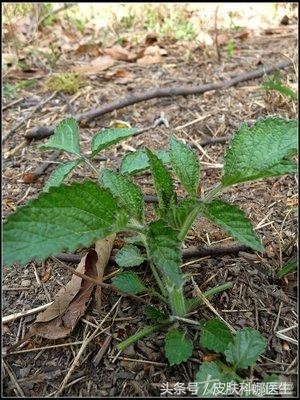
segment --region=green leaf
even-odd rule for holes
[[[60,186],[73,169],[78,165],[79,161],[80,160],[73,160],[75,161],[70,161],[59,165],[51,174],[49,178],[44,187],[44,192],[48,191],[50,187],[55,186]]]
[[[133,175],[146,170],[150,168],[149,161],[146,151],[142,150],[138,150],[131,153],[126,154],[123,158],[121,162],[120,168],[120,172],[125,174],[125,173]],[[169,151],[165,150],[157,150],[153,152],[162,162],[164,164],[168,164],[170,161]]]
[[[131,245],[126,245],[120,249],[117,253],[115,259],[117,264],[121,267],[129,267],[136,266],[140,265],[144,260],[145,262],[145,257],[143,257],[138,247]]]
[[[60,123],[54,131],[54,134],[49,138],[47,142],[37,147],[44,149],[51,148],[66,151],[70,153],[79,154],[80,152],[79,137],[79,128],[77,123],[74,118],[67,118]]]
[[[131,272],[127,272],[119,275],[112,279],[112,282],[114,286],[123,291],[127,293],[135,295],[145,291],[146,289],[143,283],[136,273]]]
[[[178,140],[171,136],[170,143],[170,153],[171,163],[174,171],[177,176],[182,184],[190,195],[194,197],[197,195],[197,188],[199,183],[200,175],[200,169],[199,160],[197,155],[194,150],[193,150]]]
[[[297,99],[297,93],[288,87],[282,84],[280,77],[278,74],[277,74],[270,76],[262,85],[262,87],[266,90],[274,90],[284,95],[289,97],[294,100]]]
[[[92,156],[94,156],[102,150],[130,137],[137,133],[139,131],[135,128],[112,128],[110,129],[106,129],[98,133],[93,136],[91,144]]]
[[[237,207],[233,205],[227,203],[220,200],[214,200],[209,203],[201,203],[201,211],[203,215],[221,227],[228,232],[231,236],[239,241],[243,244],[250,247],[255,250],[260,251],[264,251],[264,248],[262,244],[256,234],[253,230],[252,225],[250,221],[246,216],[244,212]]]
[[[108,188],[119,201],[120,205],[124,207],[130,215],[135,216],[139,221],[143,221],[144,206],[143,195],[141,190],[138,186],[133,183],[129,177],[120,174],[107,169],[102,171],[102,175],[103,185]]]
[[[255,364],[261,354],[265,351],[267,344],[266,340],[259,332],[254,329],[250,328],[244,328],[237,332],[232,343],[230,343],[224,353],[228,362],[233,365],[235,370],[240,369],[245,369]]]
[[[186,337],[184,333],[176,329],[171,329],[167,334],[165,338],[165,348],[166,356],[171,366],[175,365],[188,360],[191,356],[193,351],[193,343],[190,339]]]
[[[148,149],[145,149],[149,160],[151,172],[153,176],[154,180],[155,189],[158,197],[159,203],[161,210],[167,209],[176,199],[176,195],[174,190],[172,178],[169,172],[163,164],[161,160],[152,152]]]
[[[294,260],[291,260],[280,269],[277,273],[277,277],[280,278],[284,277],[286,275],[297,268],[297,259],[292,259]]]
[[[64,185],[57,187],[50,188],[49,192],[41,194],[37,199],[30,201],[27,205],[20,208],[14,213],[7,217],[7,221],[4,225],[4,231],[3,236],[4,264],[10,265],[17,261],[23,264],[33,259],[41,260],[65,250],[71,252],[80,247],[90,246],[94,241],[105,237],[124,228],[128,219],[126,212],[119,208],[116,200],[108,190],[100,188],[97,184],[90,181],[86,181],[82,183],[74,183],[69,186]]]
[[[214,398],[221,393],[216,392],[216,388],[219,383],[225,383],[234,381],[233,377],[229,372],[227,373],[223,372],[219,365],[215,362],[206,362],[202,363],[196,376],[196,380],[198,389],[198,397],[209,397]]]
[[[181,259],[180,242],[177,236],[177,232],[170,227],[162,220],[158,220],[151,223],[150,222],[147,237],[147,241],[149,249],[149,256],[161,272],[161,273],[165,275],[179,288],[183,282],[183,277],[180,268]]]
[[[277,117],[269,117],[267,118],[258,120],[250,129],[244,123],[235,134],[226,152],[222,183],[225,186],[233,185],[239,183],[262,178],[287,174],[291,172],[292,164],[284,159],[289,157],[297,151],[297,121],[293,120],[287,120]]]
[[[233,336],[231,333],[229,328],[222,322],[219,319],[215,318],[208,321],[202,326],[200,338],[200,343],[201,347],[207,348],[209,350],[219,353],[224,353],[229,343],[233,342]]]
[[[144,312],[147,317],[152,321],[158,323],[165,321],[168,319],[168,316],[158,309],[151,306],[145,306],[144,308]]]

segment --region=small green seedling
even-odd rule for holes
[[[236,44],[234,42],[230,41],[226,46],[226,51],[228,59],[230,59],[232,57],[233,53],[236,48]]]
[[[273,90],[280,93],[284,96],[288,97],[293,100],[297,100],[297,93],[282,83],[279,73],[277,73],[267,78],[266,79],[262,85],[263,89],[267,91]]]
[[[220,357],[213,361],[202,363],[196,376],[198,392],[198,397],[216,397],[222,393],[219,389],[232,382],[231,388],[236,383],[245,390],[238,393],[241,396],[246,396],[255,395],[255,392],[251,393],[251,385],[247,385],[247,380],[241,376],[250,367],[254,367],[260,356],[266,349],[267,342],[259,332],[251,328],[244,328],[233,334],[227,325],[226,325],[218,319],[211,319],[202,326],[199,340],[200,346],[203,350],[218,353]],[[270,377],[272,382],[276,382],[278,380],[276,376],[268,376],[263,380],[270,382]],[[253,390],[256,387],[252,386]]]
[[[58,166],[50,176],[43,193],[8,217],[4,225],[3,243],[4,264],[9,266],[17,262],[24,264],[34,259],[43,260],[62,251],[74,251],[81,247],[87,247],[113,233],[124,232],[134,234],[128,238],[128,243],[117,253],[116,260],[123,271],[113,279],[113,285],[118,289],[131,295],[146,294],[156,302],[144,308],[145,314],[152,323],[117,345],[119,351],[158,330],[167,330],[165,341],[165,354],[171,366],[187,360],[192,355],[194,344],[185,325],[192,322],[185,316],[203,302],[203,295],[196,297],[188,296],[185,289],[190,282],[194,283],[192,276],[181,271],[181,249],[189,230],[198,217],[210,220],[225,230],[236,240],[256,251],[263,252],[264,247],[244,212],[236,206],[218,198],[227,188],[241,183],[264,178],[296,173],[297,167],[292,158],[297,150],[297,121],[272,117],[259,120],[250,128],[244,123],[236,132],[226,152],[223,173],[220,183],[205,195],[204,199],[199,199],[197,191],[200,180],[200,163],[195,151],[173,136],[170,137],[170,149],[151,152],[148,148],[124,155],[119,172],[108,169],[98,170],[92,163],[93,158],[107,148],[142,132],[134,128],[115,128],[103,130],[95,135],[91,142],[91,154],[83,154],[80,148],[78,123],[72,117],[62,121],[42,148],[67,151],[74,159]],[[158,202],[155,206],[155,219],[146,218],[143,195],[139,186],[133,180],[135,175],[147,169],[151,171]],[[85,162],[98,176],[98,182],[87,180],[66,185],[62,183],[76,167]],[[169,165],[186,192],[186,198],[178,199]],[[246,366],[237,362],[233,348],[226,347],[226,360],[237,368]],[[205,298],[232,286],[230,282],[203,292]],[[152,275],[152,281],[143,281],[138,271],[146,268]]]

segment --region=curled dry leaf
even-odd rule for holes
[[[113,246],[116,234],[112,234],[104,239],[96,241],[95,246],[95,250],[97,254],[98,258],[96,265],[97,273],[97,277],[102,283],[105,268],[109,260]],[[101,312],[101,287],[97,286],[95,293],[96,306],[99,313]]]
[[[76,275],[73,275],[71,281],[57,293],[53,303],[43,312],[38,315],[35,322],[30,328],[26,338],[27,340],[34,335],[40,336],[49,339],[57,339],[66,337],[75,327],[79,319],[84,313],[86,309],[88,301],[90,298],[94,287],[94,283],[84,280]],[[97,271],[96,264],[99,259],[95,250],[90,250],[82,259],[76,270],[90,277],[97,278]]]

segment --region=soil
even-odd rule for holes
[[[257,368],[249,370],[247,375],[260,380],[266,374],[277,374],[283,382],[292,382],[296,394],[297,354],[297,330],[290,328],[297,324],[296,294],[296,271],[279,280],[276,276],[277,271],[297,254],[297,176],[286,176],[279,178],[270,178],[233,187],[224,194],[224,199],[241,207],[251,219],[266,248],[263,254],[246,253],[197,259],[182,268],[192,274],[202,291],[227,282],[233,282],[233,288],[209,300],[217,312],[236,330],[245,327],[252,327],[259,330],[268,342],[267,350],[260,359]],[[215,49],[194,48],[188,57],[184,44],[167,42],[159,44],[168,51],[163,64],[141,66],[136,63],[119,62],[112,70],[128,70],[133,77],[129,84],[108,80],[104,73],[89,78],[89,85],[80,89],[79,95],[56,94],[39,109],[34,108],[51,95],[44,92],[44,77],[38,80],[38,86],[22,91],[20,103],[10,105],[3,112],[4,134],[23,121],[19,128],[9,134],[3,145],[3,211],[4,217],[39,194],[54,167],[69,157],[62,153],[43,174],[32,182],[30,174],[48,159],[51,152],[43,152],[37,148],[38,141],[27,142],[23,137],[29,130],[38,126],[57,124],[62,117],[88,111],[137,90],[145,91],[150,88],[190,84],[198,85],[225,80],[242,72],[255,69],[264,64],[276,64],[285,56],[294,60],[297,26],[290,25],[273,34],[253,34],[245,40],[240,39],[231,57],[227,57],[225,48],[221,47],[221,62],[217,61]],[[119,168],[121,157],[132,147],[137,150],[146,146],[152,149],[167,147],[168,137],[172,133],[194,146],[202,162],[201,193],[205,193],[218,182],[221,172],[219,165],[223,163],[225,144],[215,144],[199,148],[199,141],[220,136],[231,136],[242,122],[252,124],[257,118],[275,114],[287,118],[296,118],[296,103],[275,92],[268,94],[262,89],[262,78],[223,90],[208,92],[204,94],[151,100],[133,105],[103,116],[81,127],[82,148],[88,152],[91,139],[100,128],[108,126],[112,120],[123,120],[138,128],[149,126],[164,112],[171,128],[158,127],[101,153],[108,161],[98,162],[97,166]],[[86,348],[61,395],[65,397],[135,397],[160,396],[163,385],[169,384],[174,396],[191,396],[190,391],[176,392],[176,384],[193,382],[204,356],[199,347],[195,348],[192,358],[179,366],[169,367],[164,354],[163,332],[157,333],[139,341],[119,355],[115,345],[149,323],[143,314],[142,305],[121,296],[119,304],[103,325],[104,330]],[[101,316],[96,309],[94,299],[90,303],[85,314],[67,339],[51,340],[33,338],[4,357],[6,364],[3,374],[3,395],[7,397],[54,397],[77,354],[84,339],[107,314],[120,297],[103,289]],[[40,263],[31,262],[22,267],[18,265],[3,269],[2,298],[3,316],[32,309],[52,301],[59,289],[69,281],[71,276],[52,259]],[[228,244],[232,239],[215,226],[199,220],[192,229],[185,245],[214,244]],[[24,337],[36,317],[34,313],[3,326],[3,352]],[[142,173],[136,180],[142,185],[145,194],[154,194],[151,176]],[[207,306],[203,305],[189,317],[197,321],[215,316]],[[83,166],[72,175],[71,180],[95,179],[94,172]],[[57,63],[57,71],[64,71],[76,64],[78,55],[73,54]],[[295,83],[295,69],[293,65],[280,72],[282,81]],[[93,360],[108,336],[112,338],[99,364],[94,367]],[[197,331],[192,325],[188,327],[188,335],[197,342]],[[286,333],[287,339],[278,338],[277,332],[290,327]],[[108,265],[104,274],[112,273],[117,266]],[[117,239],[115,248],[120,247],[122,236]],[[178,186],[178,194],[183,196],[183,192]]]

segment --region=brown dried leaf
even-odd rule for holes
[[[115,238],[116,238],[116,234],[112,234],[106,238],[101,240],[96,241],[95,246],[95,250],[98,256],[98,259],[96,264],[97,272],[97,277],[102,283],[105,268],[109,260],[113,246]],[[96,306],[99,313],[101,312],[101,287],[97,286],[95,293]]]
[[[79,55],[83,54],[87,54],[93,57],[96,57],[102,54],[101,47],[102,43],[100,42],[98,43],[84,43],[79,45],[75,51],[75,54],[79,54]]]
[[[90,62],[83,65],[72,68],[72,72],[76,72],[81,74],[90,75],[96,74],[101,72],[109,68],[114,65],[115,62],[113,58],[108,55],[105,55],[97,57]]]
[[[137,55],[135,53],[131,52],[119,45],[118,45],[113,46],[113,47],[105,49],[104,53],[112,57],[113,59],[121,61],[134,61],[137,59]]]
[[[140,66],[145,66],[160,63],[164,62],[163,61],[162,57],[158,54],[156,55],[146,55],[143,57],[137,60],[137,64],[142,65]]]
[[[35,322],[30,328],[26,338],[27,339],[35,335],[50,339],[64,338],[74,329],[79,319],[84,313],[93,290],[95,283],[84,280],[78,276],[74,275],[69,283],[59,291],[52,304],[43,312],[39,314]],[[97,254],[95,250],[91,250],[82,259],[76,270],[88,276],[95,278],[97,277],[97,270],[96,265],[98,258]]]

